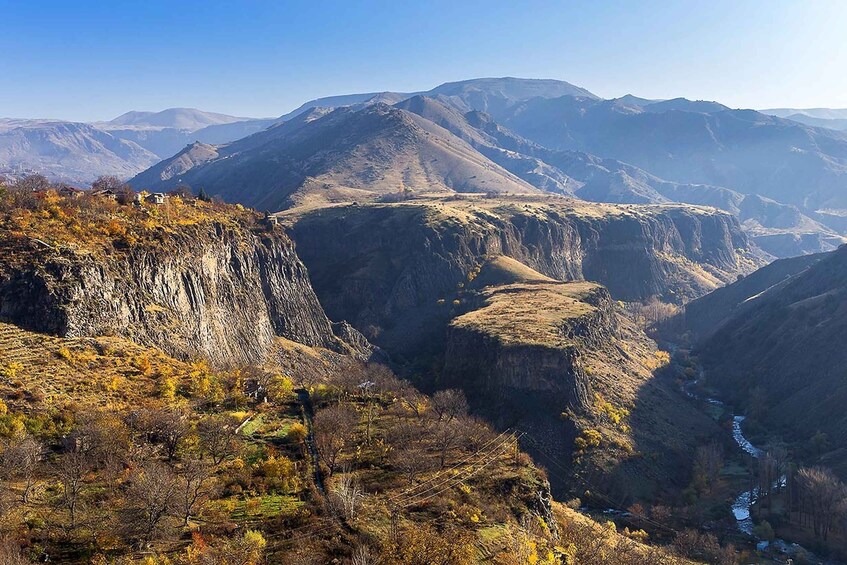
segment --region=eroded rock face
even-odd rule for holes
[[[450,203],[422,204],[412,203],[400,205],[363,205],[317,210],[298,219],[292,232],[322,304],[332,319],[347,319],[373,341],[389,349],[415,344],[416,340],[431,339],[421,329],[431,327],[430,318],[450,320],[449,307],[460,286],[487,256],[502,255],[511,257],[549,277],[565,281],[593,280],[605,285],[616,300],[640,300],[657,295],[668,301],[682,302],[701,295],[751,269],[744,255],[750,247],[736,220],[730,214],[682,207],[655,207],[632,213],[606,212],[602,204],[587,212],[551,205],[480,206],[475,210],[452,211]]]
[[[296,254],[293,243],[281,232],[263,232],[216,223],[185,227],[173,232],[161,231],[154,240],[104,257],[67,250],[55,251],[33,244],[34,260],[0,267],[0,318],[37,331],[70,337],[118,334],[184,358],[203,356],[217,363],[233,364],[263,361],[274,336],[281,336],[310,346],[337,347],[339,342],[311,287],[306,271]]]
[[[557,414],[567,407],[576,410],[589,409],[592,386],[581,361],[582,349],[600,346],[616,336],[617,324],[613,302],[606,288],[588,283],[541,283],[537,284],[517,284],[486,288],[479,296],[471,311],[453,320],[448,326],[444,359],[444,377],[451,386],[459,386],[471,392],[470,396],[519,408],[523,405],[539,408],[550,406]]]

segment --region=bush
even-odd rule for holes
[[[602,435],[597,430],[591,429],[583,430],[579,437],[576,438],[574,445],[578,452],[583,452],[589,449],[599,447],[602,442]]]
[[[753,531],[755,536],[761,539],[773,542],[775,538],[775,533],[773,528],[768,521],[762,521],[761,523],[755,526]]]

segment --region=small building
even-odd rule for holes
[[[159,205],[165,204],[166,196],[162,193],[152,193],[145,198],[145,201],[152,204]]]
[[[279,225],[279,218],[276,216],[266,212],[265,215],[264,220],[267,225],[272,227],[275,226]]]
[[[75,199],[80,197],[84,194],[83,190],[70,186],[65,185],[58,189],[58,194],[63,197]]]
[[[117,200],[118,194],[114,191],[110,189],[107,189],[95,192],[94,191],[94,195],[100,197],[105,198],[111,200]]]

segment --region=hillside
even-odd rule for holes
[[[216,156],[188,167],[173,167],[176,161],[185,162],[184,153],[159,164],[130,181],[134,186],[163,189],[183,183],[203,188],[209,193],[261,209],[276,211],[296,202],[315,198],[319,200],[357,200],[409,190],[413,192],[498,192],[531,193],[537,190],[506,171],[442,128],[413,114],[382,104],[378,104],[359,110],[344,108],[329,112],[314,111],[239,141],[215,148]]]
[[[733,283],[717,289],[702,297],[687,304],[685,308],[685,327],[693,332],[692,339],[699,340],[709,337],[724,324],[733,318],[741,317],[746,309],[753,308],[769,293],[776,292],[791,280],[822,259],[830,254],[811,254],[787,259],[777,260],[753,272]]]
[[[0,124],[0,173],[18,174],[36,171],[55,180],[73,183],[89,182],[102,174],[125,178],[145,169],[158,161],[158,157],[132,141],[124,140],[86,124],[58,121],[22,120],[2,120]]]
[[[794,204],[809,214],[824,208],[843,208],[846,202],[842,195],[847,154],[847,139],[842,132],[815,128],[748,110],[728,110],[703,112],[696,106],[687,105],[684,111],[673,107],[661,112],[646,110],[658,107],[652,103],[644,108],[615,100],[609,101],[580,97],[565,96],[557,99],[535,99],[513,106],[508,114],[498,116],[498,121],[515,132],[550,149],[573,149],[620,160],[642,168],[664,179],[679,182],[722,186],[744,194],[759,194],[787,204]]]
[[[504,427],[509,426],[526,431],[525,446],[531,454],[563,470],[551,480],[555,492],[579,494],[572,481],[584,486],[579,477],[595,477],[593,485],[614,497],[654,501],[683,486],[688,477],[687,461],[697,446],[719,432],[714,423],[701,414],[686,413],[680,394],[671,381],[654,377],[652,371],[664,364],[667,358],[612,302],[606,289],[597,284],[582,282],[564,283],[548,279],[515,261],[495,258],[484,264],[467,288],[481,288],[462,292],[457,312],[447,329],[441,382],[464,389],[480,412]],[[492,262],[501,281],[476,282],[492,270]],[[684,435],[663,422],[675,422],[686,429]]]
[[[468,196],[420,199],[390,204],[348,205],[292,211],[281,217],[293,226],[292,234],[322,304],[333,318],[348,320],[359,329],[370,328],[379,345],[391,343],[414,349],[432,327],[421,321],[442,313],[436,301],[451,297],[488,255],[506,255],[551,278],[564,281],[591,280],[605,285],[617,300],[644,300],[655,295],[672,302],[685,302],[754,269],[758,261],[733,216],[711,209],[682,206],[629,206],[603,205],[554,197],[489,198]]]
[[[762,426],[790,441],[798,453],[836,469],[844,476],[847,468],[842,446],[846,438],[842,406],[847,399],[843,376],[845,357],[840,344],[845,334],[845,309],[844,290],[847,285],[847,246],[831,253],[802,260],[780,261],[724,289],[714,297],[704,297],[702,306],[693,303],[686,314],[691,327],[700,328],[705,338],[697,347],[709,383],[735,404],[748,410]],[[808,441],[819,431],[826,434],[826,445],[816,454]],[[715,317],[716,309],[724,314]]]
[[[0,407],[0,455],[46,449],[35,466],[19,465],[11,476],[3,465],[0,529],[15,528],[17,543],[0,544],[3,559],[28,558],[66,563],[107,562],[192,564],[198,559],[221,563],[301,563],[304,556],[329,561],[362,555],[390,562],[430,564],[438,560],[451,564],[536,562],[553,564],[567,558],[610,564],[660,562],[671,565],[693,563],[676,551],[643,543],[647,533],[601,524],[551,499],[545,475],[525,454],[515,450],[515,434],[495,432],[461,410],[451,412],[448,423],[435,400],[409,389],[384,369],[349,363],[320,380],[320,387],[295,394],[287,377],[280,377],[267,402],[244,395],[244,371],[214,371],[201,361],[188,365],[118,338],[56,339],[0,323]],[[378,387],[366,396],[349,385],[348,374],[372,378]],[[44,374],[52,374],[51,386],[44,388]],[[307,355],[325,355],[313,349]]]
[[[162,205],[127,206],[92,195],[69,200],[52,193],[31,201],[28,207],[15,208],[4,195],[0,225],[0,313],[3,319],[42,332],[65,337],[120,335],[186,359],[201,356],[221,364],[260,362],[266,357],[275,336],[281,336],[309,345],[343,349],[310,286],[305,268],[295,254],[293,243],[282,233],[264,224],[256,213],[239,208],[171,197]]]
[[[3,188],[0,197],[0,423],[0,560],[27,559],[67,563],[302,563],[305,557],[326,562],[366,557],[389,563],[555,563],[575,559],[610,564],[656,562],[680,565],[724,551],[712,537],[712,554],[678,545],[650,546],[635,517],[622,529],[577,511],[578,499],[565,506],[553,500],[549,477],[518,445],[537,432],[516,427],[495,431],[469,411],[463,395],[455,390],[425,396],[382,365],[364,363],[370,346],[354,329],[326,320],[288,238],[250,210],[170,195],[165,204],[124,205],[97,195],[65,199],[50,191],[37,196]],[[560,284],[507,257],[492,258],[478,272],[481,295],[535,285],[571,306],[563,315],[535,307],[532,301],[519,300],[527,323],[568,323],[612,305],[601,287],[588,283]],[[586,490],[561,468],[570,461],[555,459],[548,465],[561,492]],[[675,538],[660,528],[655,541],[668,545]],[[609,503],[593,494],[584,502],[593,507]],[[602,391],[603,373],[598,372],[591,386]],[[539,347],[554,334],[541,332],[535,338]],[[537,456],[552,457],[547,450],[533,447]],[[613,448],[602,449],[614,466]],[[643,359],[659,362],[652,349]],[[584,406],[596,401],[585,393]],[[481,320],[494,333],[502,330]]]

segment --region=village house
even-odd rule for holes
[[[63,197],[70,198],[79,198],[86,192],[75,187],[64,185],[66,186],[61,186],[58,190],[58,194]]]
[[[266,212],[265,215],[264,219],[265,223],[269,226],[275,226],[279,224],[279,218],[276,216]]]
[[[152,193],[145,198],[145,201],[156,205],[160,205],[165,204],[166,196],[162,193]]]
[[[110,189],[104,189],[106,190],[97,191],[93,193],[96,196],[104,198],[111,200],[117,200],[118,194],[114,191]]]

